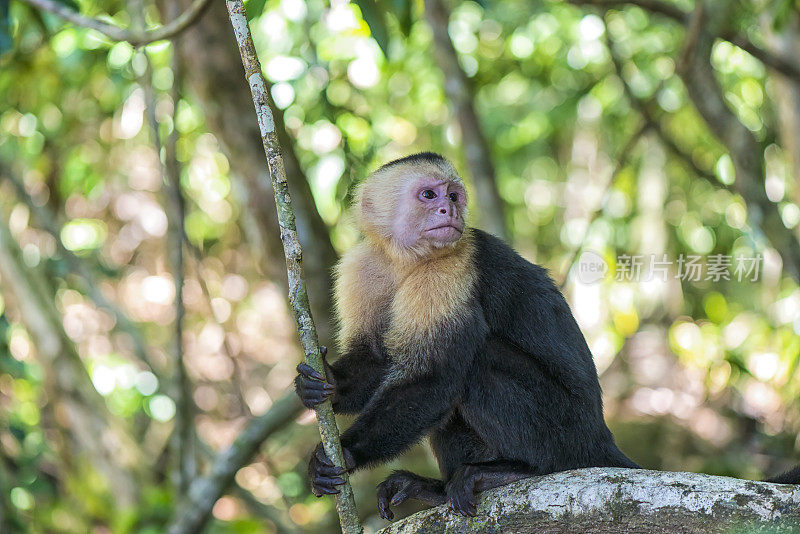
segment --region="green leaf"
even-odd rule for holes
[[[9,8],[9,0],[0,0],[0,56],[13,49],[13,39],[11,35],[10,15]]]
[[[245,8],[247,20],[249,21],[258,16],[262,14],[265,6],[266,0],[250,0],[246,2]]]
[[[355,2],[361,10],[363,19],[368,26],[373,37],[383,52],[384,56],[388,57],[388,48],[389,40],[387,27],[384,14],[387,10],[375,0],[355,0]]]

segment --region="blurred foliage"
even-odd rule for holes
[[[744,201],[724,186],[734,180],[731,160],[697,114],[675,70],[685,36],[682,27],[632,6],[602,14],[558,1],[514,1],[453,4],[449,32],[463,68],[476,87],[475,104],[488,139],[517,249],[563,280],[577,251],[593,250],[614,267],[621,254],[757,256],[764,258],[759,280],[681,280],[626,282],[609,277],[592,286],[569,282],[565,290],[597,360],[606,395],[607,413],[622,449],[646,466],[758,477],[800,456],[800,370],[800,288],[781,272],[779,256],[747,222]],[[229,162],[193,94],[184,90],[173,120],[171,46],[161,41],[139,51],[15,2],[0,1],[0,159],[19,173],[35,202],[53,211],[61,225],[58,236],[49,235],[7,184],[2,184],[2,219],[19,242],[26,265],[49,273],[66,333],[75,344],[98,392],[136,438],[150,462],[137,475],[142,482],[135,507],[114,506],[114,491],[84,456],[76,455],[51,401],[56,395],[11,293],[4,286],[0,308],[0,507],[9,526],[32,532],[161,532],[176,505],[167,446],[176,408],[168,393],[173,287],[164,245],[167,226],[159,163],[144,116],[145,96],[139,82],[150,60],[162,135],[177,129],[181,184],[187,199],[186,232],[202,259],[187,259],[185,347],[194,388],[198,434],[214,451],[228,445],[251,413],[263,413],[289,386],[299,354],[281,288],[261,275],[242,230],[242,208],[234,198],[236,162]],[[441,151],[465,169],[458,128],[448,108],[420,2],[385,0],[328,3],[317,0],[249,0],[248,12],[266,76],[335,247],[344,251],[357,237],[345,213],[352,183],[390,158],[421,150]],[[800,222],[798,171],[791,168],[791,147],[779,144],[773,78],[757,60],[725,41],[717,43],[712,60],[728,104],[764,146],[768,191],[790,229]],[[332,499],[315,499],[305,486],[305,457],[318,439],[312,420],[306,416],[267,441],[257,461],[238,472],[237,483],[301,531],[331,532],[337,523]],[[90,263],[104,293],[120,303],[145,334],[160,369],[147,369],[132,355],[129,340],[115,330],[115,322],[76,287],[54,240]],[[704,180],[647,131],[610,182],[620,152],[641,125],[641,118],[626,98],[604,42],[607,31],[623,64],[624,79],[698,168],[716,175],[717,183]],[[783,31],[796,13],[794,1],[736,3],[735,28],[759,42],[765,41],[760,17],[770,17],[772,31]],[[401,466],[436,475],[431,456],[420,447],[391,465],[354,477],[360,510],[370,525],[380,525],[374,510],[374,485],[393,467]],[[273,525],[234,492],[217,503],[210,532],[265,532]],[[78,0],[76,8],[124,26],[130,20],[123,3]],[[147,20],[159,20],[152,7]]]

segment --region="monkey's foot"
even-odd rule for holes
[[[316,448],[310,460],[308,470],[312,493],[318,497],[331,494],[338,494],[340,491],[337,486],[344,484],[345,480],[341,477],[346,471],[345,469],[337,466],[329,459],[320,443]]]
[[[467,464],[460,467],[448,482],[446,486],[446,493],[452,510],[465,516],[475,516],[477,512],[476,498],[475,494],[477,481],[479,477],[479,473],[476,466]]]
[[[536,475],[535,470],[522,462],[501,460],[470,464],[464,464],[456,470],[453,476],[447,483],[445,489],[452,509],[456,512],[466,516],[475,516],[477,512],[476,493]]]
[[[395,517],[389,506],[396,506],[411,498],[433,505],[443,504],[446,500],[443,481],[422,477],[407,471],[396,471],[377,486],[377,498],[380,517],[390,521]]]

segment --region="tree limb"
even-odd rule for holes
[[[382,529],[378,534],[431,534],[445,532],[473,533],[494,532],[529,534],[546,532],[566,534],[625,534],[633,532],[644,534],[759,532],[797,532],[800,524],[800,490],[795,486],[783,485],[683,472],[663,472],[614,468],[589,468],[536,477],[485,492],[480,498],[477,518],[466,518],[452,512],[446,504],[420,512]]]
[[[300,338],[305,354],[305,362],[321,373],[325,373],[315,327],[310,311],[302,264],[302,252],[298,238],[282,156],[265,82],[247,21],[243,0],[226,0],[226,5],[244,68],[246,78],[249,82],[267,162],[280,225],[289,284],[289,301],[294,313]],[[337,426],[330,401],[326,401],[315,408],[325,452],[335,465],[344,468],[345,464]],[[345,481],[336,497],[336,504],[343,533],[360,534],[363,530],[356,510],[352,489],[345,473]]]
[[[208,474],[193,480],[184,499],[177,508],[168,529],[169,534],[193,534],[201,531],[208,520],[212,509],[217,500],[228,492],[239,469],[248,464],[256,454],[264,441],[272,434],[294,420],[299,415],[303,408],[294,392],[290,392],[274,403],[266,413],[252,419],[239,434],[231,446],[217,455],[212,464]]]
[[[95,30],[115,41],[126,41],[135,46],[141,46],[157,41],[173,38],[197,21],[211,0],[194,0],[187,10],[182,13],[168,24],[149,31],[143,30],[125,29],[82,14],[70,8],[65,4],[56,0],[20,0],[37,8],[54,14],[67,21],[79,26]]]
[[[715,32],[724,24],[727,8],[716,2],[713,6],[700,3],[692,16],[703,19],[696,22],[698,30],[694,48],[681,54],[685,61],[679,73],[696,108],[714,134],[726,148],[733,161],[736,175],[732,188],[746,201],[749,220],[754,227],[760,229],[770,243],[782,257],[785,270],[796,280],[800,280],[800,242],[795,234],[784,225],[777,205],[769,200],[765,190],[763,149],[752,133],[738,119],[725,102],[710,61]],[[721,19],[711,17],[709,13],[721,13]]]
[[[800,63],[796,58],[777,50],[765,50],[742,35],[726,29],[720,32],[718,36],[752,55],[769,68],[793,79],[800,81]],[[619,7],[626,5],[634,5],[652,13],[665,16],[687,26],[692,15],[673,4],[660,0],[568,0],[568,2],[577,5],[590,5],[605,8]]]

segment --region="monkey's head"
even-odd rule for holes
[[[437,154],[426,152],[405,157],[388,163],[370,175],[360,186],[356,195],[355,209],[362,231],[367,235],[379,239],[396,249],[421,255],[452,246],[459,241],[465,230],[467,211],[467,199],[464,185],[454,168],[446,159]]]

